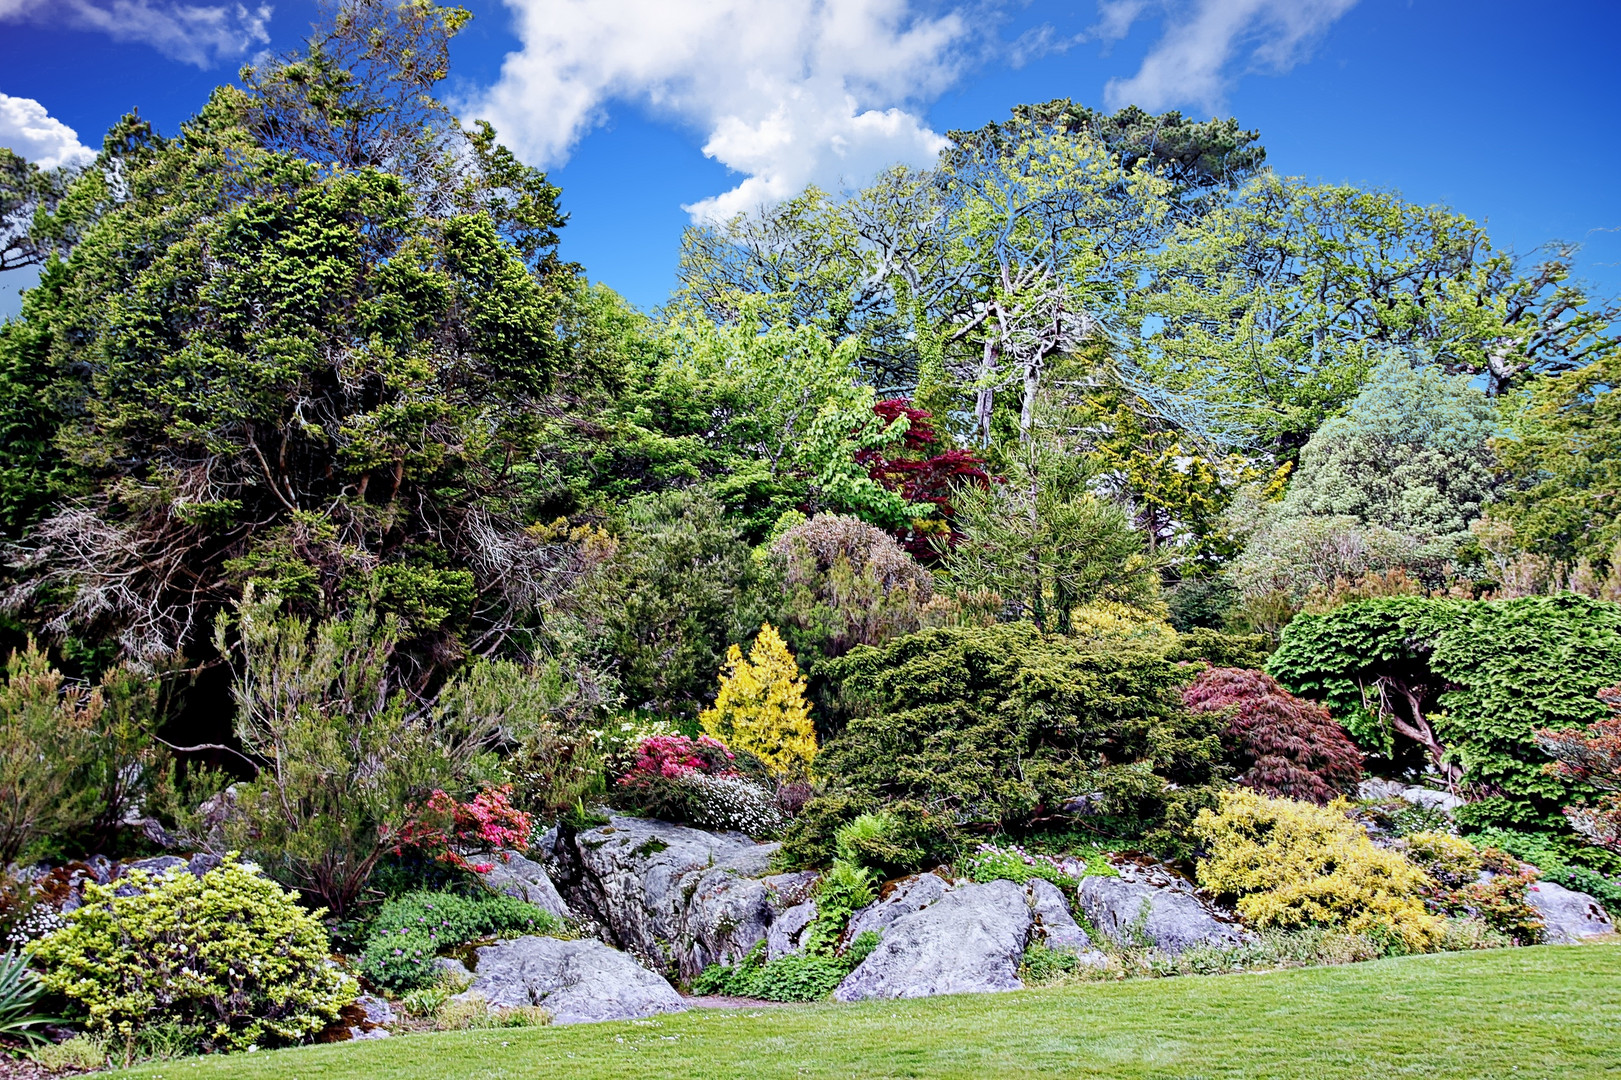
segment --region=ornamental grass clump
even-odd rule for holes
[[[1201,811],[1193,829],[1209,853],[1197,863],[1199,884],[1236,904],[1237,909],[1254,927],[1337,927],[1383,941],[1393,952],[1421,952],[1435,949],[1444,935],[1444,920],[1426,911],[1423,894],[1435,883],[1399,852],[1375,847],[1365,831],[1347,816],[1345,803],[1337,802],[1326,807],[1283,799],[1273,799],[1244,789],[1222,792],[1218,809]]]
[[[85,884],[83,905],[67,916],[67,925],[27,947],[48,993],[63,998],[86,1030],[132,1048],[150,1026],[170,1023],[185,1034],[190,1051],[224,1051],[299,1042],[328,1026],[357,994],[355,982],[329,963],[330,943],[320,920],[324,912],[301,909],[296,896],[233,858],[198,878],[180,869],[156,878],[135,870],[112,885]]]

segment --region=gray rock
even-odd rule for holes
[[[1532,884],[1527,891],[1527,900],[1538,911],[1544,922],[1544,938],[1549,944],[1574,943],[1586,937],[1614,932],[1614,925],[1597,900],[1590,895],[1574,891],[1552,882],[1539,881]]]
[[[1078,905],[1095,928],[1119,944],[1135,944],[1139,933],[1147,943],[1173,955],[1195,945],[1236,945],[1245,940],[1245,931],[1229,916],[1225,917],[1197,896],[1191,885],[1167,873],[1126,867],[1120,877],[1091,876],[1082,880],[1078,892]]]
[[[554,1024],[566,1024],[640,1018],[687,1009],[684,1000],[664,979],[638,964],[632,957],[589,938],[571,941],[530,936],[478,949],[473,982],[463,996],[480,995],[493,1007],[511,1008],[538,1005],[550,1013]]]
[[[165,855],[133,861],[116,868],[113,881],[118,882],[129,876],[132,871],[142,871],[154,879],[161,877],[175,870],[185,870],[188,866],[187,861],[174,856]],[[117,897],[126,897],[136,895],[142,890],[131,881],[116,885],[114,892]]]
[[[950,889],[949,883],[932,872],[901,879],[886,896],[854,913],[848,925],[847,938],[851,939],[866,931],[882,931],[903,917],[921,910],[943,897]]]
[[[895,919],[884,931],[879,945],[836,989],[833,996],[840,1001],[926,997],[939,994],[1006,991],[1023,988],[1017,973],[1034,920],[1023,888],[1013,882],[1000,880],[950,890],[930,904]]]
[[[553,841],[554,858],[549,867],[575,912],[596,920],[609,940],[659,970],[675,969],[683,979],[694,977],[707,965],[740,958],[764,938],[777,913],[772,888],[760,880],[779,844],[756,842],[740,833],[716,833],[650,819],[616,816],[605,826]]]
[[[187,871],[195,877],[200,878],[210,871],[222,865],[223,860],[219,856],[205,852],[194,854],[187,862]]]
[[[1450,793],[1414,785],[1404,785],[1397,782],[1370,777],[1358,785],[1358,795],[1361,799],[1383,801],[1400,800],[1412,804],[1440,810],[1449,815],[1458,807],[1464,804],[1466,800]]]
[[[1066,897],[1055,884],[1037,877],[1026,884],[1033,914],[1042,940],[1051,948],[1066,948],[1078,951],[1089,950],[1092,944],[1089,937],[1073,918]]]
[[[767,930],[766,937],[768,962],[789,954],[801,952],[804,947],[803,934],[816,917],[816,906],[814,900],[807,900],[780,913]]]
[[[462,960],[454,957],[444,956],[434,957],[434,967],[444,974],[449,976],[464,986],[472,980],[473,973]]]
[[[518,898],[543,909],[562,919],[572,918],[572,912],[555,887],[543,866],[514,851],[497,852],[491,863],[492,869],[480,875],[482,881],[495,892]]]

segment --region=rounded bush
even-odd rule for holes
[[[47,990],[66,999],[90,1031],[130,1041],[151,1024],[168,1023],[195,1034],[195,1049],[217,1051],[297,1042],[327,1027],[356,995],[356,983],[329,963],[329,941],[318,915],[299,907],[296,893],[284,890],[248,866],[231,859],[199,878],[180,868],[158,878],[136,870],[109,886],[86,884],[83,906],[67,915],[67,925],[28,946]]]

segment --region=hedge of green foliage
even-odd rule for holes
[[[405,992],[431,984],[439,974],[433,960],[440,952],[475,941],[502,935],[553,934],[562,929],[562,921],[549,912],[514,897],[493,895],[471,897],[445,892],[416,892],[386,901],[375,919],[361,957],[361,972],[372,985],[394,992]]]
[[[1424,761],[1412,743],[1398,737],[1376,709],[1379,685],[1410,690],[1466,784],[1493,793],[1460,809],[1458,819],[1467,829],[1499,828],[1560,837],[1565,859],[1600,859],[1599,850],[1579,844],[1560,809],[1595,793],[1580,784],[1545,772],[1549,758],[1534,742],[1536,729],[1583,727],[1607,715],[1595,692],[1621,681],[1621,605],[1569,594],[1480,602],[1399,597],[1353,603],[1325,614],[1300,616],[1289,625],[1267,669],[1293,692],[1323,701],[1365,749],[1382,754],[1388,765],[1415,767]],[[1407,708],[1404,695],[1393,689],[1387,695],[1398,708]]]
[[[137,871],[122,878],[116,886],[85,885],[85,904],[67,916],[67,925],[28,947],[47,991],[66,1000],[88,1030],[130,1043],[148,1026],[171,1023],[185,1034],[186,1050],[219,1051],[297,1042],[328,1026],[357,994],[353,981],[328,964],[329,943],[318,913],[300,908],[296,896],[241,864],[230,860],[199,878],[180,870],[155,879]],[[133,895],[118,896],[114,889],[135,884]]]
[[[1191,673],[1153,650],[1072,641],[1021,623],[979,628],[938,629],[910,636],[883,648],[859,647],[833,664],[849,723],[817,760],[833,791],[857,806],[862,802],[909,802],[947,815],[963,826],[1021,827],[1039,816],[1076,806],[1096,832],[1172,852],[1179,850],[1193,816],[1213,799],[1220,772],[1219,717],[1189,715],[1178,692]]]

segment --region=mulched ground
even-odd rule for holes
[[[49,1072],[29,1059],[14,1057],[0,1053],[0,1080],[43,1080],[70,1075],[68,1072],[56,1073]]]

